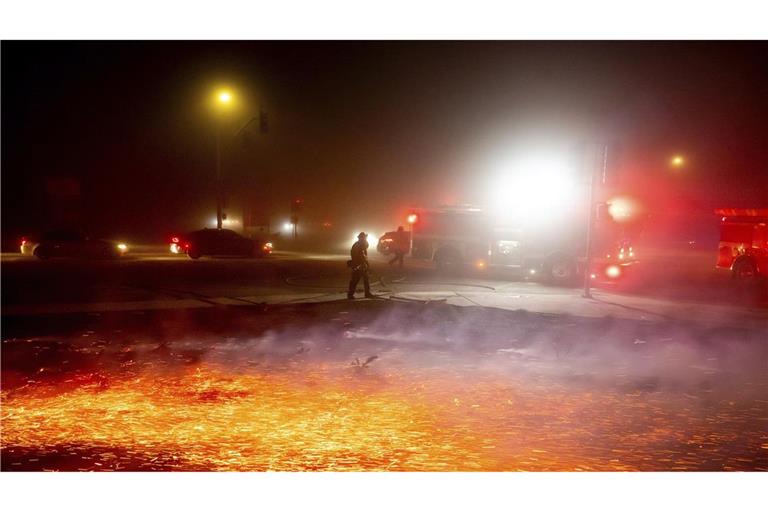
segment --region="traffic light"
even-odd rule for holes
[[[294,213],[300,212],[303,208],[303,203],[304,203],[303,199],[299,198],[294,198],[291,204],[291,212]]]

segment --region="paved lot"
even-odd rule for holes
[[[6,254],[2,259],[2,295],[3,315],[35,315],[39,314],[191,308],[336,300],[344,297],[348,277],[344,255],[282,252],[266,259],[203,259],[195,261],[161,252],[147,252],[116,261],[42,261]],[[384,298],[417,301],[443,301],[457,305],[476,305],[543,312],[595,316],[609,315],[633,318],[663,318],[670,315],[691,320],[737,322],[759,320],[768,309],[768,287],[761,283],[743,286],[712,270],[708,255],[695,255],[684,266],[678,254],[633,268],[618,283],[596,282],[595,300],[582,299],[580,288],[552,286],[528,279],[510,269],[468,269],[450,274],[439,273],[425,262],[409,261],[404,270],[390,267],[382,258],[373,257],[372,280],[374,292]]]
[[[699,267],[634,275],[618,286],[602,284],[592,300],[583,298],[579,289],[547,286],[501,271],[439,274],[425,265],[412,263],[402,272],[377,259],[373,266],[377,300],[346,301],[344,255],[282,253],[265,260],[221,259],[192,260],[155,253],[109,262],[48,261],[2,258],[2,470],[405,470],[409,471],[484,470],[768,470],[768,344],[768,314],[760,287],[742,288]],[[673,264],[649,268],[674,269]]]

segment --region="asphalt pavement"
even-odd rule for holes
[[[408,261],[402,271],[373,256],[372,283],[377,299],[346,300],[346,255],[281,252],[264,259],[201,259],[147,252],[115,261],[42,261],[17,257],[2,258],[2,471],[241,470],[561,471],[632,470],[768,470],[768,373],[768,322],[761,287],[742,287],[702,266],[655,265],[621,283],[597,282],[593,298],[586,299],[579,288],[548,286],[506,270],[471,269],[441,274],[423,262]]]
[[[2,312],[4,316],[194,308],[331,301],[345,298],[348,276],[344,254],[280,252],[264,259],[208,258],[193,260],[152,247],[115,261],[60,260],[43,262],[30,257],[2,255]],[[596,280],[592,299],[584,298],[581,286],[554,286],[507,269],[485,269],[469,268],[442,274],[425,261],[406,260],[405,269],[389,266],[383,258],[372,255],[371,281],[374,293],[384,299],[427,302],[441,301],[458,306],[480,306],[556,314],[597,317],[606,316],[639,319],[677,318],[693,321],[739,324],[765,321],[768,310],[768,287],[762,282],[748,284],[736,283],[711,267],[708,254],[689,254],[686,260],[679,255],[657,256],[648,263],[634,267],[618,281]]]

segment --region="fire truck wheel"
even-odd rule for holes
[[[737,280],[748,280],[756,278],[758,274],[756,265],[754,261],[748,258],[744,258],[736,261],[733,266],[732,273],[732,277]]]
[[[461,261],[460,254],[456,251],[447,247],[446,249],[442,249],[437,252],[434,257],[435,264],[438,269],[442,270],[452,266],[456,266]]]
[[[545,274],[549,279],[551,281],[558,284],[568,283],[574,279],[576,275],[576,266],[572,259],[564,255],[555,255],[548,260],[545,266]]]

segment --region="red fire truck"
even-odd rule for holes
[[[714,211],[721,217],[720,230],[720,239],[716,267],[730,270],[733,278],[742,280],[753,279],[760,277],[768,277],[768,208],[743,209],[739,208],[721,208]]]
[[[527,275],[560,283],[572,282],[584,272],[586,247],[585,219],[573,217],[531,225],[512,225],[495,222],[493,216],[478,207],[461,206],[457,207],[426,208],[413,210],[415,220],[412,226],[412,258],[432,260],[438,268],[463,265],[473,265],[477,267],[496,266],[518,269]],[[597,219],[593,239],[594,260],[591,271],[595,278],[616,279],[637,261],[635,252],[629,241],[616,232],[614,222],[603,217]],[[379,252],[386,252],[386,240],[383,236],[378,248]]]

